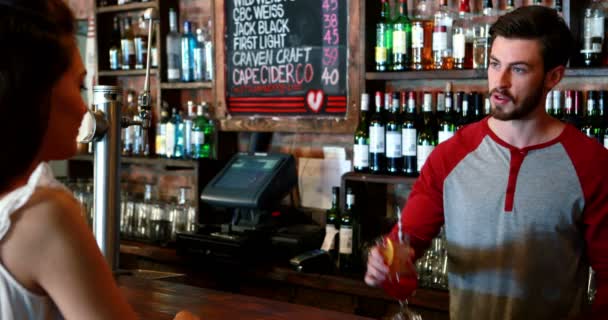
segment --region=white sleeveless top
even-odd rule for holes
[[[20,284],[16,280],[8,271],[1,262],[0,265],[0,319],[5,320],[48,320],[63,319],[55,304],[48,296],[39,295],[31,292]],[[36,188],[40,186],[66,189],[62,184],[55,180],[50,166],[46,163],[41,163],[30,176],[26,185],[12,191],[0,199],[0,240],[5,236],[11,225],[10,217],[12,213],[20,209],[30,199]]]

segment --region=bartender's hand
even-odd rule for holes
[[[389,267],[386,263],[382,254],[381,254],[378,246],[373,246],[369,253],[367,265],[367,270],[365,276],[365,283],[370,286],[377,287],[388,278]]]
[[[173,320],[200,320],[200,318],[189,311],[183,310],[179,312],[178,312]]]

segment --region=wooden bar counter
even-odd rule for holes
[[[358,316],[266,299],[247,296],[194,287],[165,281],[141,279],[129,276],[119,276],[117,281],[123,293],[140,318],[148,320],[171,320],[178,311],[186,309],[198,315],[202,320],[259,319],[269,320],[280,319],[296,320],[301,319],[325,319],[329,320],[356,319],[371,319]]]

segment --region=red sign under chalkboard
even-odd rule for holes
[[[347,74],[346,22],[348,9],[346,0],[227,0],[225,4],[226,28],[226,99],[229,113],[239,115],[342,116],[346,116]]]

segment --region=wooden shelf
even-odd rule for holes
[[[198,168],[198,160],[178,159],[154,158],[132,157],[121,157],[121,163],[126,164],[131,164],[151,166],[159,166],[183,168]],[[93,161],[93,155],[77,155],[69,160],[84,161]]]
[[[96,10],[97,13],[114,13],[131,11],[140,10],[144,10],[150,8],[158,8],[158,4],[157,1],[150,1],[148,2],[135,2],[123,5],[117,5],[98,7]]]
[[[435,79],[456,80],[463,80],[476,79],[483,80],[487,79],[487,70],[480,70],[472,69],[470,70],[441,70],[394,72],[367,72],[365,75],[366,80],[380,80],[385,81],[408,80]],[[565,76],[568,77],[604,77],[608,76],[608,68],[572,68],[570,69],[566,69]]]
[[[103,70],[98,72],[99,77],[106,76],[110,77],[131,76],[145,76],[147,70],[143,69],[138,69],[134,70]],[[154,76],[155,75],[157,74],[157,69],[150,69],[150,74]]]
[[[177,83],[169,82],[164,82],[162,83],[161,84],[161,89],[172,89],[176,90],[183,89],[209,89],[213,88],[213,83],[211,82],[175,82]]]
[[[348,172],[342,176],[342,181],[353,181],[374,183],[391,184],[414,184],[417,178],[418,177],[395,176],[391,175],[377,174],[364,173],[352,172]]]

